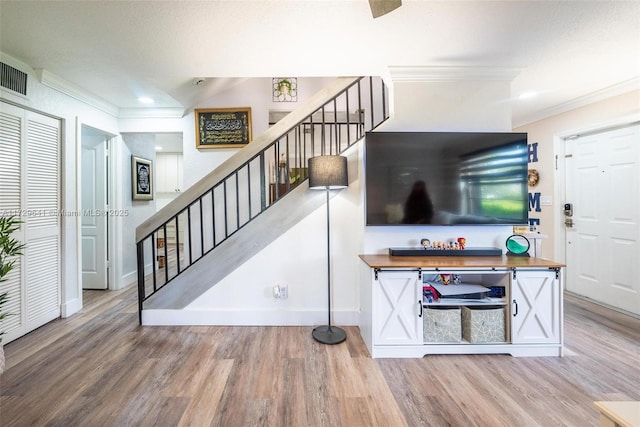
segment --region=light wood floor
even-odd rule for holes
[[[0,378],[0,426],[346,426],[597,426],[598,416],[593,400],[640,400],[640,320],[567,296],[565,307],[566,358],[516,358],[500,355],[454,356],[429,356],[419,359],[371,359],[355,327],[347,327],[348,341],[336,346],[325,346],[312,341],[310,327],[142,327],[138,325],[134,287],[124,291],[85,291],[85,309],[70,318],[57,320],[5,346],[7,370]]]

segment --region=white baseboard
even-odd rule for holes
[[[117,288],[115,289],[122,289],[135,282],[137,282],[137,272],[135,269],[134,271],[127,273],[120,277],[119,283],[117,283]]]
[[[82,302],[80,298],[76,298],[72,300],[61,304],[61,317],[66,318],[80,311],[82,307]]]
[[[191,326],[195,325],[204,326],[310,326],[323,325],[327,323],[327,312],[302,310],[297,311],[271,310],[183,310],[142,310],[142,324],[146,326],[161,326],[174,325]],[[332,317],[332,324],[346,326],[355,326],[359,324],[359,313],[356,309],[352,311],[334,311]]]
[[[120,277],[119,282],[113,290],[117,290],[125,288],[134,283],[137,283],[138,278],[137,277],[137,269],[125,274]],[[144,266],[145,271],[151,270],[153,264],[149,263]]]

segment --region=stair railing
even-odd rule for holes
[[[273,206],[290,191],[308,179],[307,163],[309,158],[319,155],[340,154],[364,137],[365,132],[372,130],[388,119],[388,91],[382,80],[376,77],[350,78],[337,93],[317,107],[302,106],[273,125],[265,134],[240,151],[246,157],[240,161],[234,155],[209,175],[222,174],[213,185],[205,185],[216,176],[207,176],[137,228],[137,256],[139,315],[142,322],[143,302],[168,284],[196,262],[215,249],[255,218]],[[261,148],[253,146],[260,139]],[[318,102],[311,97],[310,104]],[[320,92],[314,97],[324,97]],[[301,119],[299,109],[304,111]],[[305,109],[313,112],[307,114]]]

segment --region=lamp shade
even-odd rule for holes
[[[348,187],[347,158],[343,156],[333,155],[311,157],[308,162],[309,174],[309,188],[316,189],[322,190],[327,189],[338,189]]]

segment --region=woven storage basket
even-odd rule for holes
[[[482,343],[505,342],[505,308],[495,308],[489,309],[480,307],[478,308],[462,307],[462,335],[465,340],[471,343]]]
[[[423,334],[424,342],[427,343],[461,342],[461,311],[458,306],[453,308],[446,308],[441,309],[429,308],[424,309],[423,313],[424,323]]]

